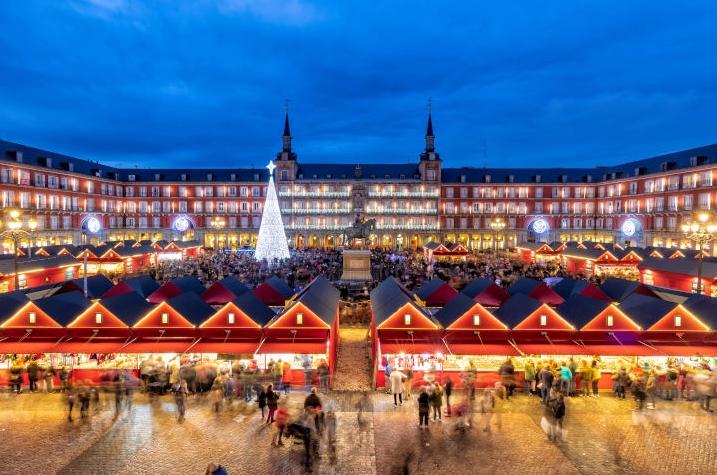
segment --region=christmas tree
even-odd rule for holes
[[[272,160],[267,167],[270,172],[269,184],[268,186],[254,257],[258,260],[266,259],[271,265],[276,260],[289,258],[289,253],[288,244],[280,211],[279,205],[273,178],[273,172],[276,167]]]

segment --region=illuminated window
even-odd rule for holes
[[[607,327],[613,327],[614,325],[614,318],[612,315],[608,315],[607,318],[607,322],[606,320]]]
[[[677,327],[681,327],[682,325],[682,320],[681,316],[675,316],[674,319],[674,326]]]
[[[164,324],[168,324],[169,322],[169,317],[168,313],[165,312],[161,314],[161,323]]]
[[[228,313],[227,318],[227,323],[230,324],[234,324],[235,322],[235,314],[233,313]]]
[[[303,315],[302,313],[298,313],[296,316],[296,324],[299,325],[303,325]]]
[[[478,315],[474,315],[473,318],[473,325],[476,326],[480,326],[480,316]]]
[[[29,323],[31,324],[35,324],[36,322],[36,313],[34,312],[30,312],[28,318],[29,316]]]
[[[96,313],[95,316],[95,323],[98,324],[102,324],[103,322],[103,317],[101,313]]]
[[[411,325],[411,315],[409,314],[405,314],[404,317],[404,325],[408,326]]]
[[[545,315],[541,315],[540,318],[540,326],[547,326],[547,316]]]

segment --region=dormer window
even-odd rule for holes
[[[99,312],[95,314],[95,323],[98,324],[102,324],[103,322],[103,317],[102,313],[99,313]]]
[[[547,326],[547,316],[545,315],[541,315],[540,318],[540,326]]]
[[[34,312],[30,312],[28,316],[29,323],[32,324],[36,324],[36,313]]]
[[[227,322],[228,324],[233,325],[235,322],[235,314],[233,313],[228,313],[227,318]]]
[[[607,327],[613,327],[614,325],[614,318],[612,315],[608,315],[606,319],[606,323]]]
[[[297,313],[296,318],[296,324],[299,325],[303,325],[303,314],[301,313]]]
[[[476,326],[480,326],[480,315],[474,315],[473,318],[473,325]]]
[[[675,316],[674,319],[674,326],[677,327],[681,327],[682,325],[682,317],[680,316]]]
[[[161,323],[165,325],[169,323],[169,314],[165,312],[164,311],[161,315]]]
[[[404,315],[404,325],[406,326],[410,326],[411,324],[411,315],[407,313],[407,314]]]

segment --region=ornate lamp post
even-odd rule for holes
[[[501,218],[495,218],[490,222],[490,226],[493,231],[493,247],[494,253],[497,253],[497,233],[505,229],[506,225],[505,221]]]
[[[215,230],[215,239],[217,246],[216,246],[218,250],[218,237],[217,232],[221,229],[225,228],[226,224],[226,222],[224,218],[218,217],[213,217],[210,222],[210,226]]]
[[[32,234],[37,227],[37,223],[34,219],[30,219],[26,224],[23,223],[22,216],[20,212],[16,210],[10,210],[7,214],[4,224],[4,229],[0,233],[0,237],[5,238],[10,238],[13,243],[13,258],[15,291],[19,289],[18,260],[18,255],[19,241],[23,238],[28,238],[28,260],[31,256],[32,240]]]
[[[695,242],[698,253],[698,274],[697,293],[703,294],[702,271],[703,256],[702,251],[705,245],[714,239],[717,232],[717,224],[713,219],[711,215],[707,213],[699,213],[696,218],[682,225],[681,229],[684,235],[690,240]]]

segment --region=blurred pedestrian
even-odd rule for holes
[[[451,409],[450,399],[452,392],[453,387],[453,383],[450,377],[451,376],[448,376],[444,388],[444,393],[446,397],[447,414],[448,418],[452,416]]]
[[[594,359],[591,364],[592,372],[592,385],[593,397],[598,398],[599,396],[598,392],[599,386],[600,381],[602,376],[598,360]]]
[[[430,403],[433,410],[433,421],[437,421],[442,422],[442,411],[443,391],[439,382],[435,382],[432,387],[430,395]]]
[[[396,407],[403,402],[402,396],[403,390],[403,381],[407,378],[400,370],[396,369],[397,370],[392,371],[389,377],[390,384],[390,388],[393,395],[394,403],[394,407]]]
[[[209,463],[206,470],[205,475],[228,475],[228,473],[226,469],[222,466],[214,463]]]
[[[175,386],[174,395],[175,399],[175,403],[177,407],[178,418],[178,422],[181,423],[185,420],[186,403],[188,396],[188,388],[186,380],[181,380],[178,385]]]
[[[531,396],[535,390],[536,370],[535,365],[532,359],[529,359],[525,365],[524,370],[524,387],[527,395]]]
[[[268,408],[268,415],[266,420],[266,424],[269,425],[274,422],[274,416],[276,411],[278,407],[279,394],[273,390],[274,386],[271,384],[267,387],[266,394],[266,404]]]
[[[283,446],[282,437],[287,427],[289,416],[288,411],[284,407],[280,406],[277,410],[275,414],[275,422],[276,430],[272,438],[272,445],[277,446]]]
[[[430,406],[430,397],[425,386],[421,388],[421,390],[418,399],[419,423],[419,428],[428,427],[429,416]]]

